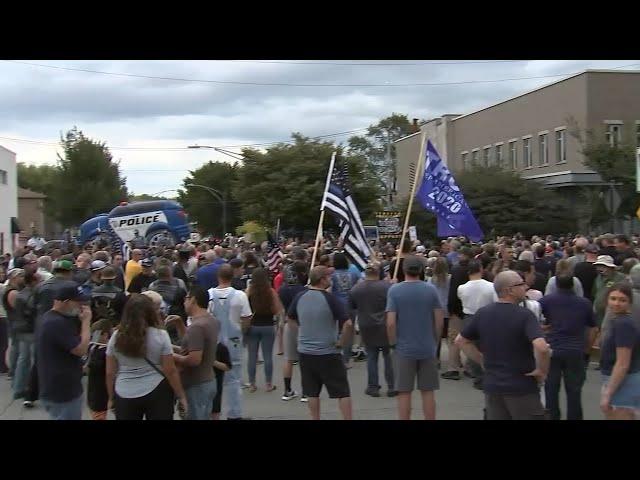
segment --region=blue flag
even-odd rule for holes
[[[425,209],[430,210],[438,216],[438,236],[463,235],[474,241],[482,240],[483,233],[464,197],[453,176],[440,157],[432,143],[428,140],[424,174],[419,190],[415,196]]]

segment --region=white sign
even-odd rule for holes
[[[408,229],[410,240],[413,242],[417,240],[418,240],[417,235],[417,231],[415,226],[409,226],[409,231]]]
[[[109,219],[110,224],[115,232],[120,238],[122,241],[127,242],[133,240],[137,233],[139,237],[145,237],[149,227],[155,223],[160,222],[167,223],[166,215],[161,211],[156,211],[152,212],[147,212],[139,214],[116,217]]]
[[[190,241],[195,242],[199,242],[201,239],[201,235],[197,232],[192,232],[190,235]]]

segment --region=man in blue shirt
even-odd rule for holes
[[[416,379],[418,388],[421,392],[424,418],[428,420],[435,420],[435,390],[439,389],[439,381],[436,357],[436,345],[441,336],[444,320],[444,312],[436,288],[431,284],[421,281],[419,277],[425,266],[419,257],[406,256],[402,264],[405,280],[392,286],[387,293],[387,333],[391,348],[395,348],[395,358],[396,390],[398,394],[399,420],[409,420],[411,412],[411,394],[415,387]]]
[[[573,276],[556,276],[557,292],[545,296],[539,301],[542,313],[546,321],[546,340],[550,345],[553,352],[548,375],[545,386],[546,407],[553,420],[560,420],[561,414],[559,404],[559,395],[561,382],[563,378],[567,399],[567,420],[583,420],[583,415],[581,401],[581,392],[585,379],[585,353],[589,352],[594,342],[596,333],[596,324],[591,302],[585,298],[573,294]]]
[[[196,284],[201,287],[208,290],[212,288],[216,288],[218,284],[217,272],[219,267],[226,262],[222,250],[217,254],[214,250],[210,250],[204,253],[207,264],[197,270],[196,275]]]

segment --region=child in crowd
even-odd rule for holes
[[[88,404],[93,420],[106,420],[108,411],[108,395],[106,387],[106,351],[108,342],[113,330],[111,322],[105,318],[94,323],[91,327],[92,336],[89,348],[87,363],[88,377],[87,400]]]
[[[231,370],[232,366],[229,352],[226,346],[222,343],[218,343],[216,351],[216,360],[214,363],[214,369],[217,385],[216,395],[214,399],[211,417],[212,420],[219,420],[220,417],[222,396],[224,379],[225,372]]]

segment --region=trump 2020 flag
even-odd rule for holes
[[[433,211],[438,216],[438,234],[447,232],[444,236],[455,234],[463,235],[474,241],[482,240],[483,234],[476,220],[453,176],[442,160],[432,143],[427,141],[426,157],[424,174],[420,188],[416,195],[417,199],[425,209]]]

